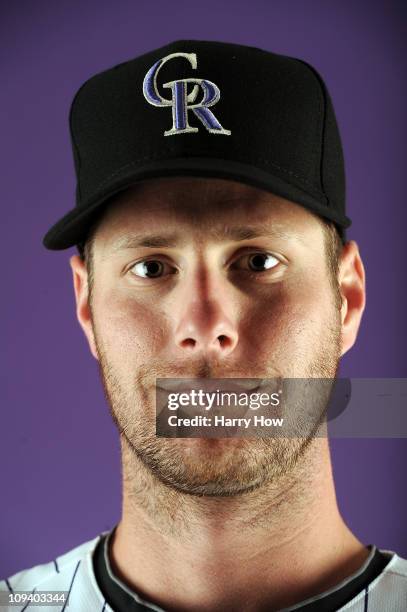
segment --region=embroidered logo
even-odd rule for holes
[[[223,128],[209,107],[213,106],[220,100],[220,91],[216,84],[206,79],[198,78],[189,78],[172,81],[163,84],[163,88],[171,89],[171,99],[161,97],[157,87],[157,80],[160,68],[169,60],[176,57],[182,57],[187,59],[194,70],[197,69],[197,57],[195,53],[179,53],[171,54],[157,61],[149,70],[145,76],[143,83],[143,94],[147,101],[154,106],[163,107],[172,107],[172,113],[173,125],[171,129],[164,132],[164,136],[186,133],[199,132],[198,128],[190,126],[188,120],[188,114],[191,110],[210,133],[217,134],[230,135],[231,131]],[[203,92],[202,100],[197,101],[199,91]],[[192,91],[188,92],[189,84],[193,84]]]

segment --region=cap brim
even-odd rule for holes
[[[211,177],[238,181],[259,188],[302,205],[311,211],[333,222],[337,225],[343,239],[345,234],[344,230],[352,224],[350,219],[333,208],[320,202],[321,195],[312,195],[293,185],[284,181],[281,177],[249,165],[229,160],[197,157],[155,161],[151,161],[147,164],[129,170],[129,166],[121,173],[116,174],[115,179],[106,187],[84,205],[74,208],[55,224],[51,228],[43,238],[43,244],[47,249],[56,250],[62,250],[82,243],[86,238],[89,228],[102,210],[104,205],[115,195],[142,180],[162,177],[181,176]]]

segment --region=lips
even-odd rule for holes
[[[187,393],[193,390],[197,391],[201,390],[204,392],[213,392],[217,391],[233,393],[237,393],[248,392],[252,393],[258,390],[262,385],[264,379],[256,378],[244,378],[240,379],[222,378],[211,379],[205,378],[183,378],[181,379],[157,379],[156,383],[157,389],[170,393]]]
[[[171,395],[176,395],[177,409],[177,415],[182,412],[191,417],[197,415],[215,416],[222,414],[226,416],[244,416],[247,411],[247,406],[241,406],[232,401],[226,405],[216,403],[223,394],[232,394],[238,398],[245,394],[250,395],[257,392],[264,379],[207,379],[191,378],[189,379],[157,379],[156,394],[156,406],[159,413],[170,405]],[[186,403],[181,402],[181,397],[190,398],[190,402],[186,399]],[[213,398],[208,404],[208,396]]]
[[[199,416],[208,416],[213,417],[222,415],[226,417],[244,417],[248,410],[247,404],[240,405],[239,400],[242,396],[257,393],[261,386],[263,379],[177,379],[169,380],[157,379],[156,397],[158,412],[166,411],[167,407],[171,409],[170,413],[183,414],[188,417]],[[199,432],[195,431],[194,436]]]

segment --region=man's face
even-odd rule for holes
[[[129,448],[158,479],[179,490],[200,495],[235,495],[266,484],[291,468],[311,441],[302,439],[168,439],[155,436],[155,378],[212,378],[335,377],[341,352],[341,318],[328,270],[324,233],[320,221],[301,206],[243,184],[217,179],[169,178],[145,182],[126,192],[107,211],[98,227],[93,248],[94,280],[91,303],[91,323],[102,376],[112,415]]]

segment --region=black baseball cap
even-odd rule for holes
[[[352,223],[345,213],[345,182],[342,146],[332,103],[325,84],[316,70],[304,61],[252,47],[212,41],[182,40],[174,42],[95,75],[85,82],[74,97],[70,113],[70,128],[77,180],[76,206],[54,225],[44,237],[43,244],[47,249],[59,250],[83,243],[90,227],[106,205],[113,205],[115,195],[139,181],[156,177],[183,176],[214,177],[239,181],[284,197],[335,223],[344,242],[346,228]]]

